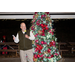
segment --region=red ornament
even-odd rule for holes
[[[41,44],[48,44],[46,42],[42,41],[41,40]]]
[[[53,31],[52,34],[53,35],[54,35]]]
[[[53,42],[50,42],[50,47],[53,46]]]
[[[50,42],[50,48],[52,46],[57,47],[55,45],[55,41],[51,41],[53,42]]]
[[[37,14],[37,12],[34,13]]]
[[[47,25],[45,29],[48,30],[48,26]]]
[[[50,32],[48,33],[52,33],[50,34],[54,35],[53,31],[55,30],[53,29],[48,31]]]
[[[39,49],[40,51],[43,47],[42,46],[37,44],[38,51]]]
[[[44,12],[47,14],[49,14],[49,12]]]
[[[42,29],[44,26],[42,23],[41,25]]]
[[[40,49],[38,53],[41,53],[41,51]]]
[[[48,57],[46,57],[50,59],[52,57],[50,56]]]
[[[38,40],[35,40],[36,43],[38,43]]]
[[[44,24],[44,27],[48,26]]]
[[[33,19],[35,16],[36,15],[33,15]]]
[[[40,56],[38,53],[37,57],[39,58]]]
[[[59,56],[57,55],[59,54],[55,53],[56,56]]]
[[[41,15],[41,18],[45,17],[43,16],[45,15]]]
[[[42,33],[46,32],[45,31],[45,29],[42,29]]]
[[[55,45],[55,41],[52,41],[53,45]]]
[[[39,26],[41,24],[37,22],[36,24]]]
[[[48,52],[51,52],[51,49],[48,49]]]
[[[51,55],[51,57],[54,57],[54,55]]]
[[[43,33],[42,36],[45,36],[45,33]]]
[[[32,25],[31,30],[35,30],[35,27],[33,26]]]
[[[41,41],[41,44],[44,44],[44,41]]]
[[[39,27],[40,24],[39,20],[40,22],[40,20],[39,19],[36,23]]]
[[[41,18],[46,17],[45,13],[44,15],[41,15]]]
[[[37,56],[38,55],[34,54],[34,58],[37,58]]]
[[[35,52],[39,51],[38,50],[38,48],[35,48]]]
[[[39,56],[42,57],[43,57],[43,53],[42,55]]]
[[[43,48],[40,44],[39,48],[42,49]]]
[[[37,37],[39,35],[37,34],[33,36]]]
[[[47,44],[45,41],[44,44]]]
[[[45,27],[47,26],[45,24],[41,24],[41,26],[44,30],[44,26]]]
[[[50,33],[53,31],[49,30],[49,34]]]

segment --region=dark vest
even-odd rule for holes
[[[25,39],[25,34],[21,33],[23,32],[21,31],[18,32],[19,38],[19,49],[22,50],[27,50],[32,48],[32,41],[26,38]],[[30,31],[28,30],[27,29],[26,33],[29,37],[30,35]]]

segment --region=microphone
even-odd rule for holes
[[[27,34],[27,32],[24,33]]]
[[[27,34],[26,29],[25,32],[24,30],[25,34]]]

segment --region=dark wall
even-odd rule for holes
[[[75,19],[65,19],[67,20],[62,19],[60,20],[55,21],[57,20],[55,20],[53,24],[54,24],[54,28],[57,29],[55,31],[57,32],[55,32],[57,39],[58,37],[58,41],[68,42],[69,41],[75,42]]]

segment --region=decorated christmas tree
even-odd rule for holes
[[[58,46],[57,39],[54,34],[54,29],[52,28],[53,26],[52,27],[53,23],[52,25],[53,21],[54,20],[51,20],[49,13],[50,12],[35,12],[35,14],[33,16],[32,25],[31,30],[33,33],[35,37],[34,44],[32,44],[33,48],[33,61],[36,62],[55,62],[59,60],[60,60],[61,57],[58,50]]]

